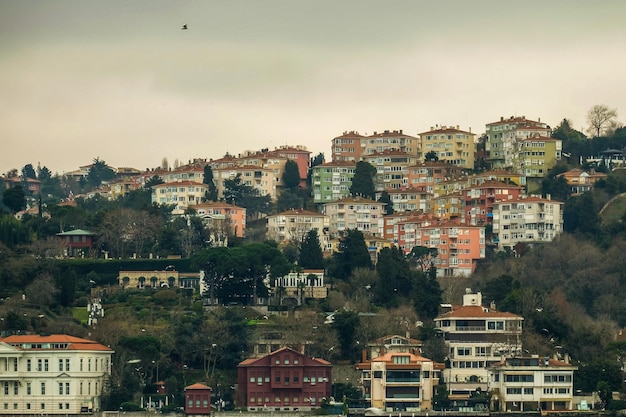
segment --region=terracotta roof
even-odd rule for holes
[[[207,185],[201,182],[189,181],[190,180],[185,180],[183,181],[176,181],[155,185],[154,184],[153,188],[159,188],[171,186],[204,186],[206,187]]]
[[[522,317],[513,313],[496,311],[482,306],[455,306],[453,310],[440,315],[437,317],[438,319],[445,318],[486,318],[490,317],[513,318],[517,318],[522,319]]]
[[[67,344],[68,346],[63,350],[70,350],[113,351],[109,348],[97,342],[90,340],[62,334],[42,335],[30,334],[32,335],[13,335],[0,339],[0,341],[19,348],[22,344]]]
[[[354,131],[351,131],[347,132],[343,132],[343,134],[339,136],[338,136],[334,139],[339,138],[364,138],[365,136],[359,134],[358,132]]]
[[[377,132],[367,137],[373,138],[371,137],[383,137],[400,136],[417,139],[416,138],[409,135],[403,134],[402,130],[398,131],[397,130],[391,131],[385,130],[387,131],[379,132],[381,133]]]
[[[325,215],[321,213],[318,212],[301,209],[291,209],[284,211],[268,217],[283,216],[309,216],[324,217]]]
[[[474,135],[476,134],[466,131],[464,131],[452,126],[443,126],[437,129],[432,129],[429,131],[419,133],[419,135],[435,134],[440,133],[465,133],[470,135]]]
[[[202,390],[211,389],[210,387],[200,383],[196,383],[189,386],[185,387],[185,390]]]
[[[565,204],[562,202],[557,200],[547,199],[542,197],[534,196],[518,196],[520,197],[495,202],[494,204],[520,203],[527,202],[542,202],[546,203]]]

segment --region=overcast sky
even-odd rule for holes
[[[314,153],[323,152],[329,160],[331,139],[351,129],[366,134],[389,129],[415,135],[437,124],[452,125],[481,134],[486,124],[515,114],[557,126],[563,118],[571,119],[578,130],[586,127],[586,113],[595,103],[617,108],[619,121],[626,121],[626,1],[597,1],[369,0],[248,0],[183,0],[55,1],[0,0],[0,173],[39,162],[58,174],[75,169],[99,157],[114,167],[129,166],[141,169],[159,166],[163,157],[185,162],[194,157],[209,158],[282,145],[304,145]]]

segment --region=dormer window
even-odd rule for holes
[[[403,355],[401,356],[393,356],[393,358],[392,359],[394,364],[409,364],[410,360],[410,357],[407,355]]]

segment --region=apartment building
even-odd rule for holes
[[[508,248],[513,249],[517,243],[524,243],[529,244],[550,242],[563,231],[563,209],[564,203],[546,198],[534,196],[520,196],[516,198],[493,203],[493,241],[501,249]]]
[[[402,188],[408,186],[408,167],[416,164],[416,157],[406,152],[394,149],[386,149],[380,152],[376,151],[363,156],[363,160],[369,163],[376,168],[376,176],[374,182],[376,192],[381,192],[386,190]]]
[[[389,351],[370,360],[363,358],[355,367],[362,372],[361,381],[365,400],[374,408],[386,412],[404,412],[408,413],[424,411],[433,409],[433,395],[439,382],[444,365],[421,356],[417,350],[405,352]]]
[[[331,149],[331,158],[333,162],[350,161],[355,163],[361,160],[361,158],[364,153],[367,142],[367,138],[355,131],[344,131],[342,135],[337,137],[332,140]]]
[[[239,174],[242,184],[249,186],[257,190],[261,196],[269,195],[272,200],[275,200],[277,196],[277,190],[278,178],[273,168],[265,168],[253,165],[247,165],[241,166],[237,165],[223,168],[219,168],[213,169],[214,180],[217,190],[218,197],[223,199],[225,188],[224,182],[227,180],[234,180]]]
[[[291,209],[267,217],[266,234],[267,238],[280,243],[285,242],[292,242],[299,243],[303,241],[306,236],[311,230],[316,229],[321,248],[325,248],[329,238],[329,217],[321,213],[300,209]]]
[[[505,357],[487,367],[489,384],[488,389],[491,394],[491,410],[501,412],[544,412],[569,411],[573,410],[574,380],[574,371],[578,369],[567,361],[535,355],[531,356],[519,356]]]
[[[200,203],[204,200],[205,194],[208,190],[208,186],[200,182],[196,182],[187,180],[174,182],[170,182],[156,185],[152,187],[151,199],[152,203],[160,204],[175,205],[172,214],[182,215],[187,208]]]
[[[468,131],[460,130],[458,124],[456,127],[450,126],[441,126],[431,127],[429,131],[421,133],[419,135],[422,153],[425,155],[429,152],[435,152],[440,162],[444,161],[453,165],[468,169],[474,169],[476,147],[475,140],[476,135]]]
[[[327,297],[329,289],[325,282],[324,270],[310,269],[297,269],[291,271],[286,275],[275,280],[271,287],[271,291],[276,297],[280,298],[279,305],[287,305],[286,300],[291,299],[294,305],[301,305],[305,299],[322,299]]]
[[[419,138],[404,134],[402,130],[385,130],[382,132],[375,132],[366,138],[366,145],[363,153],[363,157],[376,153],[391,150],[395,150],[403,152],[418,158],[422,158]]]
[[[385,204],[384,203],[360,197],[347,197],[333,202],[324,204],[323,212],[329,219],[329,229],[331,237],[335,237],[345,230],[354,229],[375,236],[381,236],[382,232],[382,223],[379,222],[383,217]]]
[[[339,160],[318,165],[312,168],[312,192],[315,205],[336,201],[349,195],[356,168],[356,162]]]
[[[432,203],[432,194],[426,191],[426,187],[420,186],[418,187],[406,187],[390,189],[387,191],[393,206],[394,211],[414,211],[431,212],[433,208]],[[376,193],[376,198],[380,199],[380,194]]]
[[[462,175],[467,171],[459,167],[446,162],[438,161],[427,161],[409,167],[407,175],[408,185],[414,187],[418,186],[425,187],[431,194],[434,190],[434,184],[442,182]]]
[[[465,206],[463,210],[463,220],[474,225],[487,225],[492,223],[493,215],[493,207],[496,202],[505,200],[509,200],[517,198],[523,194],[523,188],[513,184],[490,180],[477,185],[470,186],[462,191],[465,202]]]
[[[522,351],[521,339],[523,317],[511,313],[498,311],[493,304],[488,307],[482,306],[482,296],[481,292],[473,293],[468,288],[463,296],[463,305],[445,304],[441,306],[441,312],[435,319],[435,326],[443,335],[448,351],[449,367],[444,370],[444,377],[449,389],[449,393],[459,399],[469,397],[472,392],[479,388],[484,392],[489,388],[488,367],[502,360],[504,355],[515,354],[519,355]]]
[[[197,216],[202,218],[205,225],[212,232],[212,244],[220,246],[227,244],[227,240],[228,236],[244,237],[246,226],[246,208],[240,207],[226,202],[216,201],[218,202],[210,201],[209,202],[201,203],[194,206]]]
[[[416,246],[423,246],[428,248],[437,249],[438,253],[434,261],[438,276],[467,276],[475,271],[478,261],[485,258],[485,227],[460,223],[456,221],[437,221],[433,222],[417,218],[396,223],[398,245],[405,253],[409,253]]]
[[[512,116],[507,119],[501,117],[499,121],[486,124],[486,150],[488,154],[487,160],[493,168],[518,168],[515,163],[519,158],[521,151],[521,141],[529,138],[538,136],[543,137],[549,137],[551,133],[550,127],[545,123],[528,119],[525,116],[517,117]]]
[[[72,336],[59,334],[47,335],[22,334],[9,336],[0,339],[0,363],[4,363],[0,377],[0,386],[4,390],[0,400],[0,415],[22,416],[61,415],[61,416],[87,414],[101,411],[101,400],[111,372],[111,360],[113,352],[110,348],[93,341]]]
[[[515,159],[516,167],[516,171],[522,173],[527,177],[534,178],[541,178],[545,177],[549,169],[553,168],[561,159],[562,153],[562,140],[543,136],[535,136],[519,141],[520,151]]]
[[[236,405],[253,412],[262,411],[309,411],[319,408],[324,400],[332,396],[332,365],[327,361],[321,358],[313,358],[293,349],[287,347],[275,351],[263,357],[246,359],[237,366],[238,389],[236,395]]]
[[[433,199],[433,212],[439,220],[460,220],[463,216],[465,204],[465,198],[462,192],[456,192],[454,193],[446,194]]]

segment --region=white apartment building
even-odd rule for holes
[[[498,244],[498,250],[507,247],[513,249],[517,243],[541,243],[550,242],[563,231],[563,207],[564,203],[557,201],[534,196],[520,196],[515,199],[497,202],[493,202],[493,242]]]
[[[273,215],[267,216],[267,238],[279,242],[293,242],[298,243],[302,242],[308,233],[313,229],[317,230],[317,233],[321,248],[324,249],[328,243],[329,239],[328,232],[329,224],[328,217],[321,213],[300,209],[292,209]]]
[[[174,205],[175,207],[171,214],[182,215],[189,206],[193,206],[200,203],[204,200],[206,191],[208,191],[208,186],[204,183],[185,180],[160,184],[152,186],[151,203]]]
[[[67,335],[13,335],[0,339],[0,415],[40,416],[45,415],[76,415],[101,411],[101,400],[106,383],[111,373],[111,357],[114,352],[109,348],[93,341]]]
[[[495,411],[508,412],[547,411],[568,411],[573,409],[573,372],[578,369],[567,362],[546,357],[541,358],[535,355],[530,357],[506,357],[502,361],[492,364],[488,369],[489,377],[489,390],[491,394],[491,409]]]
[[[487,368],[495,363],[500,362],[505,354],[518,354],[522,352],[521,338],[523,317],[511,313],[497,311],[494,306],[486,307],[482,306],[482,296],[481,292],[473,293],[468,288],[463,297],[463,306],[442,305],[443,312],[435,319],[435,327],[441,331],[449,351],[448,358],[450,366],[444,370],[444,378],[449,388],[450,394],[459,399],[466,398],[479,386],[484,392],[488,386],[488,375]]]
[[[382,237],[382,220],[384,212],[384,203],[371,200],[361,197],[347,197],[334,202],[324,204],[324,208],[323,213],[329,217],[329,228],[331,237],[336,237],[342,232],[346,230],[357,230],[375,237]]]
[[[499,121],[486,124],[486,150],[489,155],[487,159],[491,164],[493,168],[511,168],[516,167],[519,158],[522,152],[521,145],[522,141],[529,138],[539,136],[549,137],[551,133],[550,127],[545,123],[528,119],[525,116],[517,117],[512,116],[507,119],[501,117]]]

